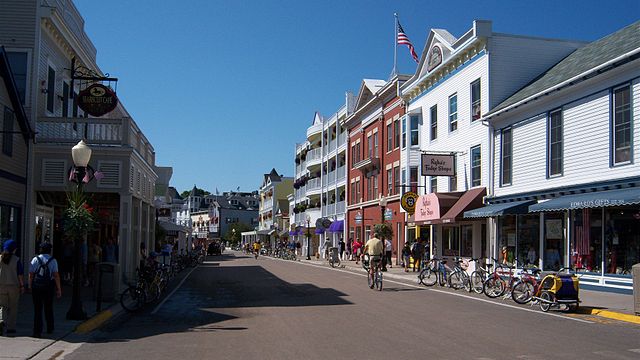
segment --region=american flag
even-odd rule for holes
[[[582,226],[576,226],[575,237],[575,250],[578,255],[590,255],[590,209],[586,208],[582,210]]]
[[[397,45],[407,45],[412,56],[416,63],[419,63],[419,59],[414,49],[413,45],[406,34],[405,33],[402,27],[398,21],[397,41]]]

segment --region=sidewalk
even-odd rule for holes
[[[640,316],[634,315],[634,306],[633,295],[629,295],[610,292],[606,292],[580,289],[580,296],[581,301],[579,313],[583,314],[600,316],[633,323],[640,324]],[[388,278],[418,284],[417,278],[418,272],[413,272],[410,268],[408,273],[401,266],[394,266],[387,269],[384,276]],[[355,261],[342,261],[341,266],[350,271],[365,273],[361,263],[356,264]],[[314,258],[307,260],[301,256],[300,261],[329,267],[327,260],[318,260]]]
[[[59,299],[54,299],[54,320],[55,328],[53,334],[48,334],[44,331],[41,338],[32,338],[34,314],[33,309],[32,297],[30,293],[26,293],[20,296],[17,326],[17,333],[10,336],[0,337],[0,359],[29,359],[58,340],[63,338],[75,330],[80,325],[84,327],[95,325],[97,319],[96,302],[93,296],[93,287],[82,287],[81,299],[84,311],[87,313],[88,320],[84,321],[66,320],[66,314],[71,304],[72,288],[70,285],[63,285],[63,296]],[[102,311],[110,308],[115,302],[102,302]],[[46,330],[46,321],[44,324],[44,330]]]

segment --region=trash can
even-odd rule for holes
[[[634,297],[634,311],[636,315],[640,316],[640,263],[639,263],[632,266],[633,291]]]

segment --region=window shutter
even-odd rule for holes
[[[68,181],[68,175],[66,172],[67,165],[65,160],[43,159],[42,168],[42,186],[64,186],[67,179]]]
[[[103,178],[98,181],[98,187],[107,188],[120,188],[121,184],[120,180],[121,172],[121,163],[112,161],[100,161],[98,165],[98,169],[102,172]]]

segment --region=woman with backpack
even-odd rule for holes
[[[33,337],[40,338],[43,326],[43,319],[42,321],[43,309],[47,325],[47,333],[50,334],[54,331],[53,300],[54,292],[57,298],[61,298],[61,287],[60,278],[58,270],[58,264],[51,254],[52,247],[50,243],[40,243],[40,254],[32,259],[29,272],[29,282],[32,292],[34,307],[34,320]]]
[[[20,294],[24,292],[23,271],[23,266],[20,260],[15,254],[17,247],[15,240],[10,239],[5,241],[2,247],[2,251],[0,263],[0,336],[4,336],[3,331],[5,327],[7,335],[16,332],[17,313]]]

